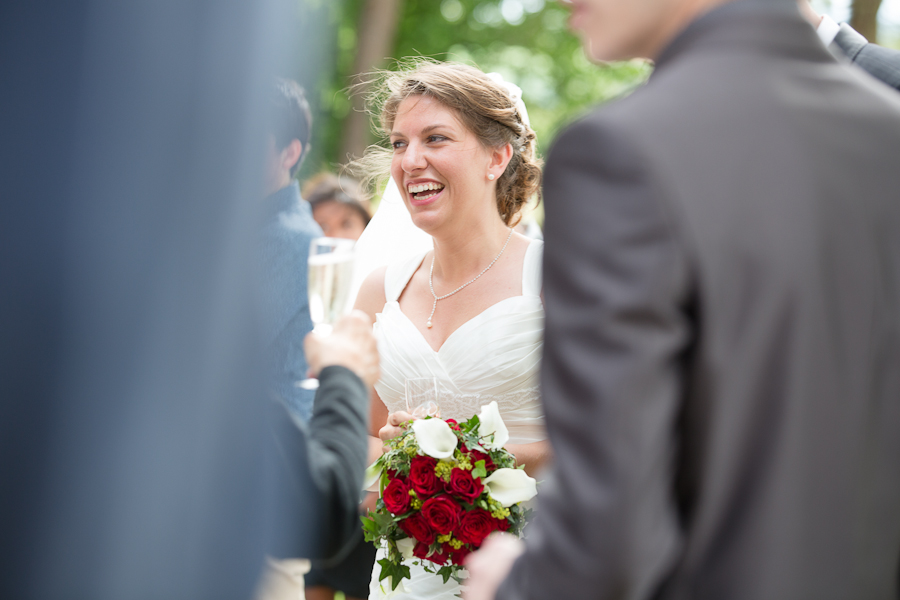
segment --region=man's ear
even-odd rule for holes
[[[498,176],[504,172],[513,154],[513,149],[511,144],[508,143],[503,146],[496,147],[491,152],[491,159],[489,165],[489,169],[497,172]]]
[[[303,152],[303,145],[299,140],[295,138],[281,151],[281,167],[289,172],[297,163],[301,157]]]

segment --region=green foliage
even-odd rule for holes
[[[388,559],[382,559],[376,562],[382,567],[379,577],[379,581],[381,581],[388,577],[391,577],[392,590],[396,589],[402,579],[410,577],[410,571],[409,567],[400,563],[396,563],[392,562]]]
[[[553,0],[407,0],[399,35],[395,57],[422,55],[444,60],[452,60],[474,64],[486,72],[497,72],[521,87],[533,127],[537,133],[539,150],[546,150],[560,128],[593,105],[618,95],[642,81],[650,71],[642,60],[601,66],[591,64],[585,57],[580,42],[567,28],[568,10]]]
[[[594,105],[620,95],[644,80],[651,70],[647,63],[638,61],[601,65],[593,65],[585,58],[580,41],[567,30],[568,10],[553,0],[404,0],[393,57],[427,56],[440,60],[454,60],[475,65],[487,72],[498,72],[521,87],[533,126],[537,134],[539,153],[545,153],[559,129]],[[337,55],[335,72],[321,85],[317,99],[319,110],[317,151],[304,166],[304,174],[342,162],[338,154],[342,122],[351,108],[345,89],[352,83],[350,78],[356,49],[358,20],[363,0],[345,0],[330,4],[330,22],[338,25],[334,48]]]

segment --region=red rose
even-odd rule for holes
[[[409,496],[410,487],[406,480],[401,478],[395,478],[385,487],[383,495],[383,500],[386,507],[393,515],[402,514],[408,511],[410,507],[410,494]]]
[[[412,458],[410,467],[409,480],[414,490],[419,494],[423,496],[431,496],[440,491],[442,487],[442,483],[435,473],[435,467],[437,464],[437,460],[431,457],[417,455]]]
[[[446,419],[445,422],[449,425],[451,429],[458,431],[461,429],[458,423],[455,419]]]
[[[470,472],[455,467],[451,472],[450,480],[445,485],[446,490],[458,498],[470,504],[472,503],[480,496],[484,489],[484,485],[480,479],[474,478]]]
[[[509,521],[506,519],[495,519],[496,528],[500,531],[506,532],[509,529],[510,525]]]
[[[402,520],[398,523],[398,527],[410,537],[427,545],[435,541],[436,535],[420,513],[415,513]]]
[[[421,511],[422,515],[433,530],[442,535],[448,534],[456,527],[459,522],[462,510],[448,495],[441,495],[430,498],[423,503]]]
[[[496,529],[498,520],[493,518],[489,512],[479,507],[465,513],[462,517],[459,525],[455,531],[456,538],[463,542],[472,544],[476,548],[480,546],[485,538]]]
[[[476,450],[472,450],[469,455],[470,457],[471,463],[474,467],[478,461],[485,460],[485,470],[489,473],[496,468],[494,463],[490,456],[486,453]]]
[[[451,549],[449,553],[449,557],[453,565],[462,565],[465,559],[472,551],[464,546],[459,549]]]
[[[443,548],[439,551],[437,551],[428,556],[429,546],[430,545],[420,542],[415,545],[413,552],[413,555],[417,558],[424,560],[428,560],[436,563],[442,565],[446,563],[449,557],[448,553]]]

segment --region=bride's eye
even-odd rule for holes
[[[391,145],[394,150],[400,149],[404,147],[405,146],[405,142],[401,140],[396,140],[391,142]]]
[[[446,137],[441,135],[435,134],[431,134],[433,135],[428,136],[427,140],[430,142],[441,142],[446,141],[449,139]]]

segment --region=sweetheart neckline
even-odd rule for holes
[[[498,306],[511,300],[534,299],[538,301],[542,306],[543,302],[541,301],[540,297],[528,295],[518,295],[505,298],[497,302],[486,308],[463,323],[452,332],[447,337],[438,349],[436,350],[430,345],[420,330],[415,325],[412,321],[400,308],[398,301],[390,301],[386,302],[385,306],[394,305],[396,309],[418,336],[418,338],[434,355],[439,356],[441,352],[456,335],[459,332],[484,315]],[[381,314],[383,314],[384,308]]]

